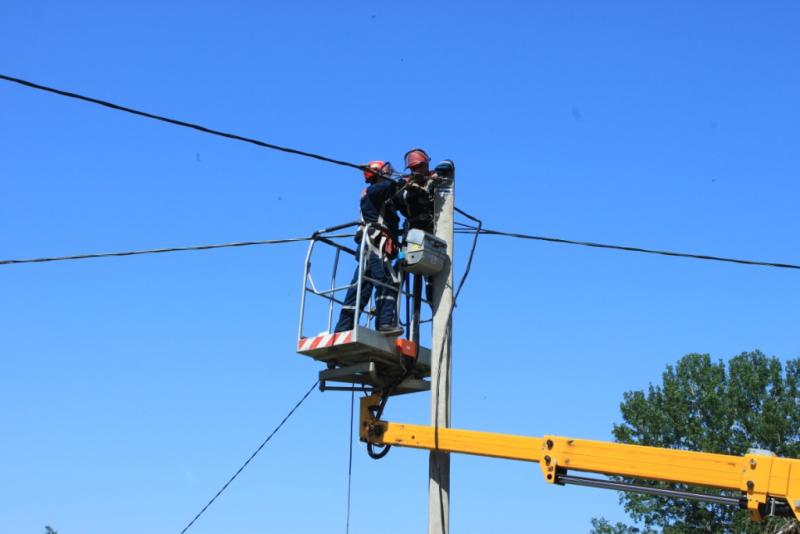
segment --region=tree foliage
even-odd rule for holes
[[[649,528],[640,529],[638,527],[626,525],[620,522],[613,524],[604,518],[593,518],[591,522],[592,528],[589,534],[656,534],[656,531]]]
[[[768,449],[784,457],[800,457],[800,360],[781,361],[756,351],[739,355],[726,362],[713,362],[708,354],[689,354],[680,359],[675,366],[668,366],[662,377],[662,385],[650,385],[647,391],[631,391],[624,394],[621,411],[624,422],[613,427],[613,435],[618,442],[687,450],[742,455],[750,448]],[[765,526],[751,522],[746,511],[720,505],[623,492],[620,498],[625,510],[636,523],[643,525],[642,533],[653,529],[671,534],[702,532],[737,533],[764,533]],[[593,521],[593,532],[600,534],[627,534],[635,531],[622,524],[613,525],[601,519]],[[709,493],[706,489],[659,483],[647,484]],[[772,529],[785,527],[788,521],[772,519],[766,527]]]

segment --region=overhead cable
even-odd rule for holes
[[[349,444],[348,472],[347,487],[346,510],[346,523],[345,534],[349,534],[350,530],[351,502],[352,476],[353,449],[354,433],[354,414],[355,388],[351,392],[350,415]]]
[[[477,227],[456,222],[461,227],[455,230],[455,234],[468,235],[491,235],[564,244],[576,245],[597,248],[706,260],[732,263],[755,266],[762,266],[800,270],[800,265],[794,264],[761,261],[659,250],[592,242],[579,241],[550,237],[500,231],[480,228],[479,232]],[[137,255],[206,250],[299,242],[312,240],[313,236],[284,239],[249,241],[178,247],[86,254],[63,256],[0,260],[0,266],[5,265],[38,263],[111,257],[120,257]],[[348,235],[327,236],[329,237],[347,237]],[[459,293],[463,282],[463,278],[458,288]],[[473,240],[473,251],[476,242]],[[468,268],[472,264],[468,261]],[[464,211],[458,210],[463,215]]]
[[[636,247],[566,239],[485,229],[480,229],[472,226],[459,223],[461,227],[455,231],[460,234],[471,234],[477,232],[483,235],[494,235],[522,239],[574,245],[597,248],[669,256],[712,261],[732,263],[754,266],[760,266],[800,270],[800,265],[794,264],[763,261],[689,253],[642,248]]]
[[[458,297],[470,272],[479,235],[482,233],[483,222],[475,217],[454,206],[454,210],[460,214],[477,223],[477,227],[469,227],[475,229],[474,236],[468,258],[464,273],[462,275],[454,295],[454,302]]]
[[[200,125],[155,114],[138,110],[103,100],[39,84],[11,76],[0,74],[0,79],[35,89],[99,105],[108,108],[140,116],[226,138],[246,142],[261,147],[310,158],[342,166],[363,170],[366,166],[328,157],[318,154],[265,142],[260,140],[217,130]]]
[[[0,79],[28,87],[80,100],[109,108],[223,137],[253,144],[259,146],[361,170],[367,169],[366,165],[348,162],[309,152],[277,145],[254,139],[209,128],[199,125],[138,110],[99,99],[35,83],[27,80],[0,74]],[[794,269],[800,269],[800,265],[721,257],[708,255],[685,253],[573,240],[482,229],[481,234],[503,236],[517,238],[616,250],[733,263],[747,265]],[[84,256],[71,257],[47,258],[32,260],[10,260],[0,261],[0,265],[14,263],[31,263],[69,259],[84,259]],[[145,251],[131,253],[91,255],[86,257],[96,257],[165,252],[176,251],[169,249]],[[472,233],[476,228],[463,224],[463,231],[456,230],[457,233]],[[221,246],[211,246],[207,248],[219,248],[231,246],[246,246],[250,244],[262,244],[261,243],[230,244]],[[188,248],[178,250],[202,250],[205,248]],[[399,175],[394,171],[391,175]]]
[[[266,438],[234,474],[221,488],[215,495],[196,515],[183,529],[180,534],[184,534],[195,522],[225,490],[265,446],[308,397],[320,382],[316,381],[311,387],[289,412],[277,426]]]
[[[176,252],[206,250],[226,248],[254,246],[259,245],[268,245],[308,241],[313,237],[299,237],[293,238],[269,240],[234,242],[228,243],[164,248],[140,250],[100,253],[94,253],[64,256],[32,258],[28,259],[18,259],[0,260],[0,265],[24,264],[100,258],[109,257],[118,257],[149,254],[156,254]]]

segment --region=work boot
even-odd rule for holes
[[[384,335],[389,337],[398,336],[402,334],[404,330],[401,326],[397,325],[383,325],[378,327],[378,332]]]

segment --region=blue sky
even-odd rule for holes
[[[0,72],[281,144],[358,162],[379,158],[399,163],[408,147],[425,146],[434,159],[452,158],[458,166],[457,204],[493,228],[570,238],[799,263],[797,216],[800,122],[800,51],[796,31],[800,10],[793,2],[639,2],[345,3],[8,1],[0,4]],[[282,246],[6,267],[0,273],[0,503],[0,533],[40,532],[49,523],[63,533],[178,533],[314,381],[320,366],[294,352],[304,245]],[[553,434],[608,440],[623,392],[657,382],[665,366],[692,351],[723,358],[757,348],[784,359],[798,357],[798,273],[484,237],[455,317],[453,421],[457,427],[531,435]],[[217,138],[3,83],[0,87],[0,258],[14,258],[296,236],[355,217],[361,182],[358,172]],[[316,393],[190,532],[344,532],[349,394]],[[453,457],[452,532],[587,532],[591,516],[624,519],[613,491],[547,486],[534,465],[471,457]],[[359,444],[354,461],[352,532],[421,532],[427,523],[427,454],[397,449],[380,462],[370,460]],[[427,393],[392,401],[386,417],[416,423],[428,422]],[[455,244],[459,271],[469,242],[464,236]]]

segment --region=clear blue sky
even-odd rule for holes
[[[458,163],[458,206],[479,216],[492,228],[572,238],[798,263],[800,41],[796,37],[800,10],[795,2],[505,2],[448,4],[440,2],[9,2],[0,4],[0,72],[358,163],[381,157],[399,163],[405,150],[417,144]],[[314,381],[319,365],[293,353],[304,245],[0,267],[0,533],[36,533],[49,523],[63,534],[178,533]],[[757,348],[784,359],[798,357],[798,272],[649,256],[484,237],[455,318],[453,422],[458,427],[532,435],[553,434],[608,440],[623,392],[657,382],[665,366],[692,351],[723,358]],[[0,259],[295,236],[355,217],[361,181],[358,173],[0,83]],[[316,393],[190,532],[344,532],[349,394]],[[587,532],[591,516],[624,519],[613,491],[547,486],[534,465],[471,457],[453,457],[452,532]],[[427,453],[397,449],[381,462],[370,461],[359,444],[354,463],[352,532],[423,532],[427,523]],[[428,422],[428,394],[392,401],[387,417],[410,422]],[[457,268],[462,269],[467,238],[459,238]]]

